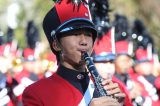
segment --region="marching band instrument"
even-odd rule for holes
[[[87,52],[83,54],[83,59],[85,60],[86,64],[87,67],[89,71],[93,77],[95,82],[95,87],[99,94],[99,97],[106,96],[110,96],[108,95],[107,94],[107,93],[105,89],[104,89],[102,84],[103,78],[99,75],[95,66],[91,58],[88,54]]]

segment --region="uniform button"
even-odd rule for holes
[[[80,80],[84,79],[84,75],[80,74],[78,74],[77,77],[78,80]]]

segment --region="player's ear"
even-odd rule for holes
[[[61,51],[61,50],[60,46],[56,40],[55,39],[52,43],[52,47],[53,47],[55,51]]]

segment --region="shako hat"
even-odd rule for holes
[[[104,62],[111,61],[115,60],[115,55],[116,57],[115,53],[115,49],[114,45],[115,47],[115,42],[113,38],[114,36],[114,27],[113,27],[104,35],[103,35],[101,39],[96,40],[94,47],[93,61],[96,62]]]
[[[50,44],[50,46],[52,45],[53,39],[57,38],[56,39],[60,37],[61,33],[63,33],[77,29],[86,28],[90,30],[93,34],[93,38],[95,41],[97,34],[97,32],[93,23],[91,17],[89,9],[87,2],[88,1],[83,0],[83,1],[81,0],[79,4],[75,4],[70,0],[58,0],[58,2],[56,2],[54,6],[47,14],[44,19],[43,24],[43,28],[48,40]],[[54,53],[57,51],[54,51],[52,47],[51,48]]]

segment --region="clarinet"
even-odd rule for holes
[[[87,67],[93,78],[95,82],[93,83],[95,83],[95,87],[98,92],[100,97],[105,96],[110,96],[108,95],[107,94],[107,93],[105,89],[104,89],[102,84],[103,78],[99,75],[95,66],[91,58],[86,51],[83,55],[83,60],[84,58]]]

